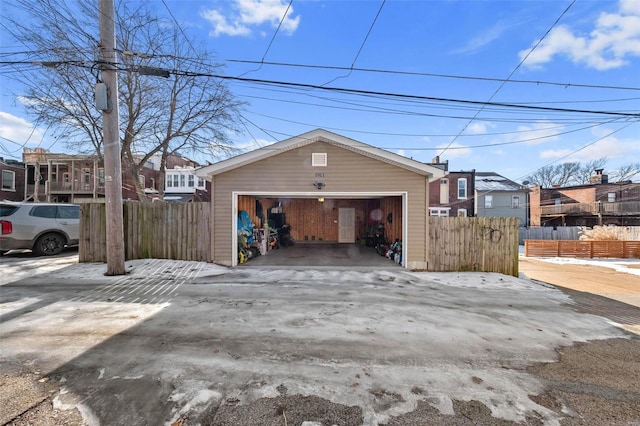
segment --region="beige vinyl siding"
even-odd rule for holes
[[[324,193],[349,192],[407,192],[408,210],[407,208],[408,234],[404,238],[410,256],[407,260],[407,266],[426,267],[426,235],[426,214],[428,195],[428,182],[425,176],[351,151],[325,142],[316,142],[214,176],[213,215],[214,262],[229,265],[232,258],[232,217],[238,212],[232,212],[232,192],[259,192],[265,194],[287,192],[312,192],[320,196]],[[311,167],[312,153],[327,153],[327,167]],[[317,181],[323,182],[326,186],[321,190],[317,190],[312,184]]]

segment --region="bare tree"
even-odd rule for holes
[[[546,188],[556,185],[563,186],[588,184],[595,171],[599,169],[604,169],[607,162],[606,157],[590,161],[585,164],[574,162],[544,166],[531,175],[526,178],[532,185],[539,185]],[[640,163],[630,163],[608,173],[610,183],[611,182],[630,180],[636,176],[640,175]]]
[[[203,49],[197,50],[176,24],[160,20],[144,6],[130,8],[126,2],[121,2],[116,14],[117,46],[120,54],[118,62],[122,163],[123,171],[135,186],[139,199],[144,200],[144,191],[138,179],[141,169],[152,156],[160,156],[164,168],[167,156],[175,153],[205,155],[216,158],[233,150],[229,135],[236,132],[242,103],[236,100],[223,81],[214,77],[221,66],[210,62],[214,54]],[[26,105],[40,123],[49,126],[53,134],[64,139],[69,149],[77,152],[101,154],[102,148],[101,114],[93,105],[95,83],[99,81],[97,8],[90,2],[70,2],[63,0],[15,0],[18,7],[32,16],[28,23],[16,18],[12,19],[14,36],[29,49],[31,59],[51,66],[17,74],[26,89]]]
[[[575,184],[585,184],[589,183],[590,179],[595,173],[596,170],[605,168],[607,162],[607,158],[603,156],[603,158],[592,160],[583,165],[581,165],[575,177]]]
[[[573,182],[580,169],[580,163],[565,163],[561,164],[544,166],[531,175],[526,178],[532,184],[544,187],[550,187],[556,185],[565,186]]]
[[[611,182],[620,181],[624,181],[631,180],[640,175],[640,163],[629,163],[631,164],[624,165],[617,169],[610,172],[609,175],[609,179]]]

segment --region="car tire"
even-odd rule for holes
[[[62,252],[64,248],[66,243],[66,239],[61,235],[57,233],[48,233],[41,236],[36,242],[33,249],[36,255],[41,256],[49,256],[56,255]]]

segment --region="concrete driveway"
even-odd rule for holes
[[[284,267],[288,269],[307,269],[321,267],[338,268],[345,267],[363,269],[393,269],[402,268],[400,265],[385,257],[378,254],[374,247],[369,247],[362,244],[351,244],[298,242],[294,246],[284,247],[268,251],[266,255],[262,255],[251,259],[240,266],[250,268],[259,268],[280,269]]]
[[[0,371],[4,385],[0,395],[0,423],[38,424],[38,413],[65,417],[65,424],[195,425],[303,425],[556,424],[562,419],[583,421],[613,411],[625,421],[640,421],[639,340],[601,316],[578,312],[568,296],[553,288],[527,280],[495,274],[471,273],[413,273],[400,269],[352,270],[347,268],[299,270],[247,268],[228,269],[204,263],[155,260],[128,261],[129,274],[122,277],[103,277],[104,265],[74,265],[15,281],[5,278],[2,285]],[[585,385],[575,384],[576,399],[564,400],[565,388],[553,388],[571,380],[553,374],[576,374],[567,367],[556,372],[539,369],[559,361],[574,348],[584,368]],[[604,347],[610,362],[600,374],[601,359],[587,360],[573,343],[614,338],[589,344],[584,350],[592,354]],[[25,386],[36,396],[20,404],[18,395],[26,395]],[[580,395],[590,397],[583,405]]]

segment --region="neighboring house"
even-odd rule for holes
[[[196,176],[195,172],[196,168],[191,166],[176,166],[172,169],[165,170],[165,187],[163,200],[166,201],[210,201],[205,194],[208,194],[206,187],[206,182],[204,178]]]
[[[317,241],[353,244],[364,241],[372,226],[384,226],[386,238],[391,241],[402,240],[402,266],[411,269],[428,269],[428,219],[429,181],[443,177],[444,170],[348,138],[322,129],[318,129],[199,169],[195,173],[212,184],[212,216],[216,219],[210,221],[212,262],[235,267],[238,262],[238,213],[245,210],[257,227],[267,223],[273,226],[283,222],[291,226],[291,235],[297,241]]]
[[[98,156],[92,156],[52,153],[42,148],[29,149],[25,148],[23,152],[23,177],[26,172],[26,185],[23,178],[21,185],[24,193],[22,199],[55,202],[81,202],[105,198],[105,172],[103,162]],[[146,162],[138,175],[138,179],[145,193],[149,199],[158,198],[160,193],[158,185],[161,181],[160,176],[160,159],[155,157]],[[123,173],[122,180],[122,199],[137,200],[138,196],[134,184],[127,173]],[[187,176],[186,185],[180,193],[189,194],[188,199],[209,200],[203,180],[203,191],[198,191],[200,182],[195,179],[196,190],[191,190],[187,187],[190,181]],[[195,180],[194,170],[197,164],[190,160],[185,159],[176,155],[170,155],[167,160],[167,164],[171,167],[178,165],[191,168],[191,174]]]
[[[161,175],[161,155],[154,156],[149,159],[144,169],[144,175],[140,180],[144,179],[144,184],[145,192],[150,199],[157,200],[161,200],[175,202],[198,201],[210,201],[210,192],[206,181],[196,176],[195,171],[199,164],[191,160],[176,154],[171,154],[167,156],[164,174],[164,181]]]
[[[437,180],[430,182],[429,195],[429,216],[446,216],[470,217],[474,215],[474,198],[475,170],[469,171],[448,172],[448,163],[439,163],[437,156],[431,164],[437,167],[443,165],[445,176]]]
[[[36,201],[59,202],[76,202],[104,197],[104,184],[105,180],[104,167],[98,156],[75,155],[52,153],[43,148],[25,148],[23,152],[23,161],[26,167],[26,199]]]
[[[530,195],[531,221],[531,226],[586,226],[591,227],[598,225],[640,226],[640,183],[635,183],[628,181],[609,183],[607,175],[603,174],[603,170],[599,169],[590,179],[590,184],[573,186],[545,188],[537,187],[533,188]]]
[[[475,215],[479,217],[515,217],[520,219],[520,226],[528,226],[529,222],[528,217],[528,188],[493,172],[476,172],[475,177],[475,192],[474,196],[475,210]]]
[[[25,198],[25,164],[16,160],[0,158],[0,201],[23,201]]]

